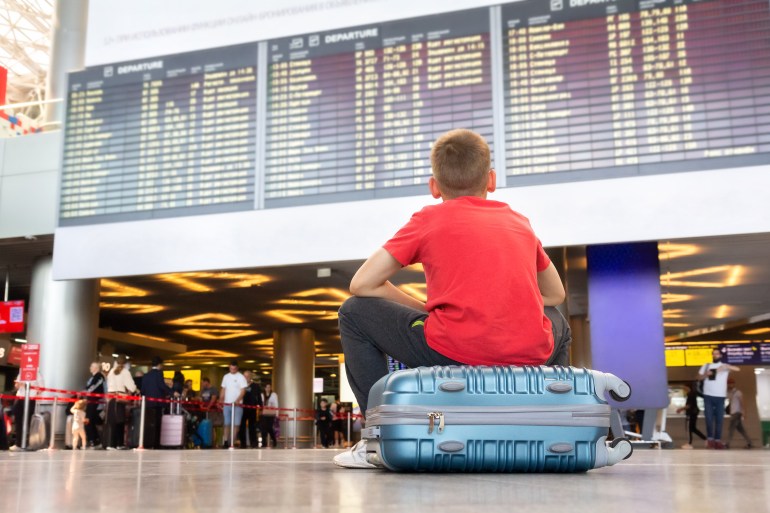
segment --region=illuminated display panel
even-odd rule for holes
[[[92,68],[70,74],[60,202],[60,226],[254,209],[255,196],[257,43]]]
[[[599,2],[557,0],[551,1],[530,0],[502,6],[505,72],[506,162],[509,186],[517,183],[521,175],[568,172],[561,180],[610,177],[663,172],[725,168],[770,162],[770,14],[767,0],[626,0]]]
[[[488,8],[269,41],[268,51],[265,207],[427,193],[426,183],[430,175],[429,151],[433,140],[448,129],[460,127],[476,130],[492,144],[493,120]]]

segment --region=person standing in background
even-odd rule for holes
[[[688,443],[683,445],[681,449],[693,449],[692,443],[694,434],[701,438],[702,440],[706,440],[706,436],[697,429],[697,421],[700,411],[697,402],[698,393],[694,386],[686,386],[687,396],[685,407],[677,410],[677,413],[685,412],[687,421],[688,431]]]
[[[278,398],[277,394],[273,392],[271,384],[266,384],[264,388],[264,395],[263,400],[264,408],[260,420],[260,430],[262,434],[262,447],[270,447],[269,438],[272,438],[272,447],[276,447],[277,443],[276,436],[274,427],[279,406]]]
[[[143,378],[143,387],[141,391],[142,395],[150,399],[166,400],[173,395],[179,397],[167,384],[163,375],[163,362],[160,357],[156,356],[151,360],[152,368]],[[161,423],[163,410],[166,406],[166,402],[154,401],[146,401],[146,408],[145,431],[144,448],[160,448],[160,443]]]
[[[107,405],[107,411],[105,423],[106,434],[102,435],[102,445],[108,450],[112,450],[125,448],[125,438],[126,404],[125,399],[117,398],[109,398]],[[107,374],[107,388],[109,394],[121,396],[137,392],[137,387],[127,366],[127,357],[123,355],[118,355],[116,367]]]
[[[330,442],[333,442],[332,438],[333,434],[333,423],[334,417],[329,408],[328,401],[325,399],[321,399],[319,403],[319,407],[316,411],[316,425],[319,431],[321,444],[325,448],[329,448]]]
[[[85,429],[88,445],[88,447],[94,447],[100,443],[98,431],[96,426],[101,423],[100,410],[104,408],[104,402],[102,398],[92,397],[86,397],[87,403],[85,413],[86,419],[89,421],[85,423]],[[90,371],[91,375],[86,384],[85,392],[92,394],[105,394],[105,378],[101,371],[101,367],[100,363],[95,361],[90,364]]]
[[[730,371],[740,372],[740,368],[726,364],[722,362],[722,352],[715,348],[712,352],[712,363],[704,364],[699,371],[698,380],[703,382],[703,393],[705,408],[707,438],[706,447],[710,449],[724,449],[725,447],[721,440],[722,429],[725,412],[725,403],[727,392],[727,379]]]
[[[260,385],[253,381],[253,373],[246,370],[243,374],[247,384],[243,398],[243,413],[240,428],[240,435],[239,439],[241,448],[245,448],[249,446],[253,448],[258,448],[257,427],[257,407],[262,407],[262,393]]]
[[[223,448],[227,449],[232,445],[234,448],[238,436],[243,414],[242,402],[247,386],[246,378],[239,372],[237,361],[233,360],[229,366],[229,373],[224,376],[221,385],[221,394],[219,399],[224,405],[224,441]]]
[[[735,387],[735,381],[732,379],[728,379],[728,392],[730,415],[730,420],[728,436],[726,447],[729,448],[735,431],[737,430],[744,438],[746,442],[745,449],[750,449],[753,447],[750,438],[746,432],[743,425],[744,415],[744,409],[743,396],[741,391]]]

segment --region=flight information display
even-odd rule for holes
[[[502,19],[504,36],[506,164],[509,185],[517,182],[513,176],[572,171],[567,180],[577,177],[580,171],[591,171],[585,176],[606,177],[662,172],[722,168],[770,162],[770,16],[768,0],[529,0],[502,6]]]
[[[426,184],[431,174],[429,158],[431,143],[446,130],[461,127],[475,130],[492,143],[493,117],[490,54],[490,9],[479,9],[270,41],[268,51],[267,114],[265,164],[265,207],[426,193]]]
[[[60,202],[60,226],[254,209],[255,197],[257,43],[92,68],[70,74]]]

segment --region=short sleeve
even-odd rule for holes
[[[244,389],[248,387],[248,384],[244,376],[243,375],[239,375],[239,381],[240,389]]]
[[[418,261],[421,238],[423,232],[424,216],[422,212],[417,212],[411,218],[383,247],[403,266],[408,266]]]
[[[551,262],[550,258],[548,256],[545,252],[539,239],[537,241],[537,245],[536,266],[537,272],[541,272],[546,270],[549,266]]]

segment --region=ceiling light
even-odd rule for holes
[[[205,313],[201,314],[190,316],[168,321],[167,324],[189,326],[204,326],[227,327],[246,327],[251,326],[247,323],[239,322],[231,322],[239,320],[239,318],[228,314],[216,313]]]
[[[277,309],[264,312],[266,314],[283,322],[293,324],[304,323],[313,318],[316,320],[337,320],[337,312],[320,311],[293,309]]]
[[[270,338],[268,339],[263,339],[250,342],[247,343],[250,345],[261,346],[265,346],[272,347],[274,344],[274,339]]]
[[[740,276],[743,272],[742,266],[738,265],[724,265],[679,272],[670,272],[660,276],[661,284],[667,287],[675,286],[684,287],[707,288],[720,288],[738,285]],[[721,281],[688,281],[683,279],[697,276],[712,275],[714,274],[724,274],[727,276]]]
[[[407,284],[403,284],[399,286],[400,289],[409,295],[422,302],[427,302],[427,285],[423,283],[409,283]]]
[[[256,330],[226,329],[202,328],[200,329],[188,329],[180,330],[177,332],[196,338],[211,340],[225,340],[257,335],[260,333]]]
[[[180,353],[175,355],[176,358],[235,358],[240,355],[234,353],[212,349],[203,349],[205,350],[187,351],[189,352]]]
[[[660,259],[673,259],[697,254],[701,252],[700,248],[694,244],[674,243],[667,242],[663,243],[659,243],[658,248]]]
[[[143,297],[149,295],[148,291],[138,288],[129,286],[113,280],[105,279],[101,279],[100,282],[101,287],[100,294],[101,297]]]
[[[328,287],[324,287],[320,288],[316,288],[310,289],[293,294],[292,297],[298,297],[303,298],[317,296],[326,296],[339,299],[341,302],[347,299],[350,295],[349,293],[338,288]]]
[[[236,288],[245,288],[253,286],[258,286],[272,279],[268,276],[257,274],[220,272],[191,272],[189,273],[161,274],[156,276],[158,279],[172,283],[182,288],[195,292],[210,292],[215,289],[198,281],[206,279],[215,280],[222,280],[230,282],[227,287]]]
[[[680,309],[664,309],[663,312],[663,318],[666,319],[674,319],[683,318],[684,316],[684,310]]]
[[[409,271],[412,272],[424,273],[424,268],[422,263],[416,263],[411,265],[410,265],[403,268],[403,270]]]
[[[19,338],[15,338],[14,340],[19,343],[27,343],[27,340],[25,339]]]
[[[133,332],[129,332],[126,334],[134,336],[162,342],[166,342],[168,340],[167,339],[159,337],[142,334]]]
[[[337,377],[337,374],[335,373],[331,374],[330,373],[330,377],[335,378]]]
[[[186,366],[182,366],[182,369],[190,369],[193,367],[189,365],[184,365]]]
[[[759,329],[755,329],[742,332],[747,335],[757,335],[761,334],[770,333],[770,328],[757,328]]]
[[[165,307],[161,305],[143,304],[121,303],[100,302],[100,308],[128,310],[130,311],[126,313],[139,314],[146,314],[153,313],[165,310]]]
[[[661,295],[662,299],[662,303],[665,304],[688,301],[694,298],[694,295],[684,294],[664,293]]]
[[[685,323],[676,323],[664,322],[663,325],[665,327],[686,327],[690,326],[689,324]]]
[[[725,318],[729,315],[731,307],[727,305],[720,305],[717,309],[715,316],[717,319],[721,319]]]

